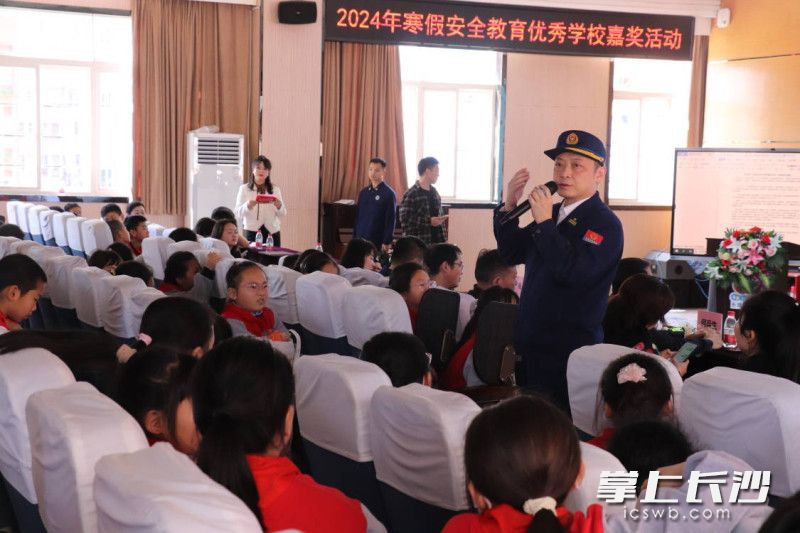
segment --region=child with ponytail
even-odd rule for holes
[[[673,388],[667,372],[657,357],[638,353],[632,353],[623,356],[610,363],[603,373],[600,382],[596,422],[597,427],[602,413],[613,424],[588,442],[603,449],[608,449],[608,443],[615,430],[632,423],[672,417],[673,411]]]
[[[287,455],[291,441],[294,415],[294,380],[290,363],[267,343],[246,337],[238,337],[222,342],[198,362],[193,381],[192,394],[195,422],[201,437],[197,460],[198,466],[208,475],[242,500],[258,518],[265,530],[297,529],[309,533],[325,532],[362,533],[366,531],[367,521],[358,501],[349,498],[337,490],[317,484],[311,477],[303,475]]]
[[[603,514],[601,505],[592,504],[585,513],[568,511],[562,504],[569,491],[582,482],[583,468],[577,435],[570,421],[563,412],[544,399],[531,396],[521,396],[498,404],[481,412],[472,421],[466,435],[465,462],[469,493],[479,514],[469,513],[461,514],[451,519],[444,528],[443,533],[533,533],[567,532],[598,533],[603,532]]]

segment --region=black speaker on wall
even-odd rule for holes
[[[281,1],[278,5],[278,19],[280,23],[289,24],[308,24],[316,22],[317,16],[317,6],[315,1]]]

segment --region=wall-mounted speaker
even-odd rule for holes
[[[316,22],[317,18],[317,4],[313,1],[281,1],[278,5],[278,19],[280,23],[289,24],[308,24]]]

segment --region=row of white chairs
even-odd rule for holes
[[[659,356],[640,352],[657,360],[665,367],[673,387],[675,413],[679,424],[698,450],[708,449],[725,451],[745,461],[756,470],[766,470],[772,473],[771,495],[787,498],[800,490],[800,456],[797,452],[797,443],[800,438],[800,417],[797,413],[797,407],[800,403],[800,385],[786,379],[721,366],[697,374],[683,382],[674,365]],[[600,379],[605,368],[618,357],[636,351],[626,347],[607,344],[581,347],[572,353],[568,361],[567,376],[570,405],[575,426],[589,435],[597,435],[610,422],[601,416],[596,425],[595,417]]]
[[[466,429],[481,409],[470,398],[457,393],[442,391],[416,384],[393,388],[387,375],[376,365],[351,357],[330,354],[300,357],[295,363],[297,412],[301,437],[306,445],[312,472],[319,481],[336,486],[350,495],[364,501],[377,517],[386,519],[390,529],[397,531],[439,531],[449,517],[469,509],[463,451]],[[586,471],[585,481],[566,499],[567,508],[583,511],[589,504],[597,502],[596,493],[602,471],[624,471],[620,462],[607,452],[587,444],[581,444]]]
[[[84,217],[78,217],[70,212],[56,212],[46,206],[17,201],[8,201],[7,206],[7,222],[18,225],[23,232],[27,240],[31,240],[45,245],[61,247],[67,254],[83,257],[89,257],[96,249],[106,249],[114,240],[107,225],[102,219],[88,219]],[[166,229],[159,224],[149,223],[148,230],[152,236],[168,236],[173,228]]]

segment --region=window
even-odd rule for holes
[[[132,30],[130,17],[7,7],[0,7],[0,157],[0,186],[7,192],[118,195],[129,196],[132,182]]]
[[[691,62],[629,59],[615,59],[614,65],[613,93],[609,166],[609,200],[612,205],[672,205],[674,163],[674,151],[676,147],[685,147],[688,133],[688,113],[691,73]]]
[[[499,115],[502,87],[502,54],[496,52],[409,46],[400,46],[404,132],[408,185],[413,185],[417,178],[417,163],[422,157],[433,156],[440,161],[440,176],[436,186],[441,196],[447,200],[492,201],[496,199],[499,152]]]

